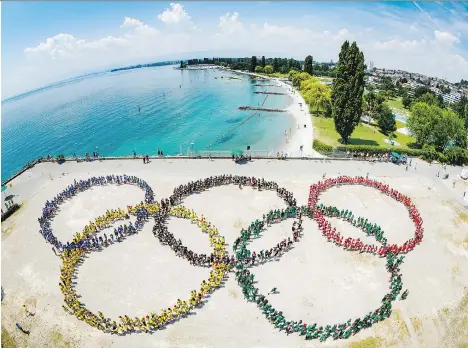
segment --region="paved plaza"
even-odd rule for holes
[[[468,182],[460,179],[461,168],[448,167],[449,178],[445,180],[436,176],[438,171],[445,172],[441,167],[414,160],[410,169],[389,163],[372,163],[357,161],[299,160],[256,160],[240,165],[228,160],[155,159],[144,165],[141,160],[117,160],[88,163],[40,164],[13,180],[9,191],[23,207],[2,225],[2,286],[5,294],[2,304],[2,326],[21,347],[321,347],[458,347],[468,342],[468,214],[463,194],[468,188]],[[310,185],[326,177],[367,175],[409,196],[419,211],[424,222],[424,239],[405,259],[401,268],[403,288],[409,290],[408,299],[394,301],[392,317],[346,340],[306,341],[303,336],[287,334],[274,329],[254,303],[246,301],[233,273],[229,273],[226,281],[189,315],[152,334],[140,333],[120,336],[103,333],[63,310],[63,296],[59,287],[61,262],[40,234],[38,220],[45,203],[75,180],[110,174],[134,175],[146,181],[153,189],[156,201],[171,196],[175,187],[190,181],[223,174],[253,176],[274,181],[293,193],[299,205],[307,204]],[[329,324],[363,316],[378,307],[389,286],[385,258],[345,250],[326,241],[315,221],[304,217],[302,239],[279,259],[252,268],[259,290],[265,294],[276,286],[278,293],[268,296],[274,306],[295,320]],[[94,312],[101,311],[113,317],[124,315],[134,317],[172,306],[179,299],[185,299],[209,275],[210,269],[193,266],[185,259],[177,257],[168,246],[161,245],[152,232],[154,222],[151,218],[140,232],[99,252],[90,253],[77,271],[76,288],[87,308]],[[286,209],[285,202],[272,191],[261,191],[229,185],[189,196],[182,203],[215,225],[226,240],[226,248],[231,254],[233,244],[241,230],[273,209]],[[357,186],[333,187],[320,196],[320,203],[352,210],[355,216],[363,216],[382,227],[390,243],[402,244],[413,236],[415,228],[404,206],[372,188]],[[144,200],[144,192],[137,187],[108,185],[89,189],[64,203],[51,225],[59,240],[69,240],[88,223],[108,210],[137,204]],[[212,250],[208,236],[188,220],[170,217],[168,229],[189,248],[198,253],[210,254]],[[251,250],[269,249],[291,234],[293,219],[269,227],[249,245]],[[377,243],[374,239],[339,219],[330,217],[331,224],[345,237],[359,237],[368,244]],[[36,315],[26,317],[22,307],[24,303]],[[17,321],[31,334],[25,335],[15,328]]]

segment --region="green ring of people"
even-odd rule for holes
[[[399,268],[403,262],[404,256],[397,257],[391,252],[386,255],[387,261],[386,269],[391,274],[389,287],[390,291],[384,295],[381,301],[382,303],[380,307],[365,314],[363,318],[350,319],[345,322],[340,322],[330,325],[321,326],[316,323],[306,325],[302,320],[296,321],[288,320],[282,312],[272,307],[268,300],[267,296],[261,294],[259,290],[254,284],[255,280],[255,276],[244,264],[243,259],[250,255],[247,245],[253,234],[251,230],[250,233],[245,233],[241,236],[241,240],[235,251],[240,248],[243,252],[237,253],[237,262],[235,268],[235,273],[236,279],[241,288],[245,298],[251,302],[255,302],[262,311],[262,313],[279,331],[284,330],[288,333],[298,333],[307,340],[317,339],[324,341],[331,337],[334,339],[346,339],[366,328],[370,327],[374,324],[389,318],[392,312],[392,302],[395,301],[400,294],[403,286],[401,278],[402,278]],[[380,228],[381,233],[371,233],[368,235],[373,235],[379,243],[386,241],[383,236],[383,232]],[[312,213],[308,207],[302,205],[301,211],[312,219]],[[333,214],[336,213],[334,207],[325,207],[325,213]],[[291,214],[284,214],[279,222],[296,216]],[[408,296],[407,290],[399,297],[403,300]],[[292,208],[297,213],[300,209]],[[378,226],[369,222],[367,222],[372,226]],[[271,292],[275,292],[277,288],[273,288]]]

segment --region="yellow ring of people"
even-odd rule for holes
[[[133,319],[125,315],[116,320],[106,317],[101,311],[96,314],[86,309],[78,299],[78,295],[71,283],[79,263],[87,252],[92,252],[92,249],[76,249],[69,251],[65,251],[61,256],[63,266],[61,270],[61,280],[60,287],[64,296],[65,304],[63,308],[69,313],[74,315],[79,319],[103,331],[118,334],[125,334],[133,332],[149,332],[165,326],[178,316],[183,316],[199,305],[206,294],[219,287],[229,270],[229,266],[223,263],[212,263],[212,268],[209,279],[202,282],[200,290],[191,292],[189,300],[183,301],[179,300],[172,308],[164,309],[157,313],[150,312],[142,317]],[[84,228],[82,233],[77,233],[74,237],[75,242],[85,238],[98,231],[111,226],[114,223],[125,218],[127,214],[135,215],[137,210],[144,207],[150,215],[156,213],[159,209],[159,203],[144,203],[133,207],[127,206],[128,214],[121,209],[113,210],[91,222]],[[226,253],[224,242],[224,238],[220,236],[217,228],[198,216],[194,211],[182,206],[170,207],[169,214],[175,217],[189,219],[200,227],[202,231],[209,234],[210,242],[214,249],[214,254],[223,257]]]

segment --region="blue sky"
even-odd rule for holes
[[[371,60],[379,67],[403,69],[454,80],[468,79],[468,3],[456,2],[238,2],[57,2],[2,2],[2,99],[62,79],[111,67],[142,62],[156,61],[160,58],[187,58],[184,53],[207,51],[212,55],[227,53],[239,56],[272,53],[290,57],[302,58],[311,53],[315,60],[336,59],[343,40],[355,40],[364,52],[367,61]]]

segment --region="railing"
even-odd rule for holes
[[[301,151],[284,152],[273,150],[247,150],[243,152],[244,156],[249,156],[255,159],[278,159],[278,157],[282,159],[307,160],[318,160],[322,161],[337,160],[373,161],[376,162],[388,162],[384,159],[379,160],[377,156],[361,156],[355,157],[351,154],[339,151],[336,151],[320,155],[320,157],[305,153]],[[186,155],[164,156],[149,156],[150,159],[163,159],[167,158],[176,159],[188,159],[201,158],[205,159],[209,158],[216,159],[232,159],[232,151],[191,151]],[[113,160],[130,160],[134,159],[141,160],[144,156],[140,155],[135,156],[131,155],[127,156],[118,156],[100,157],[96,159],[92,158],[88,160],[83,157],[65,157],[63,161],[80,161],[78,162]],[[27,170],[33,168],[36,164],[44,162],[59,162],[54,158],[40,158],[29,163],[16,173],[2,183],[2,186],[7,184]]]

